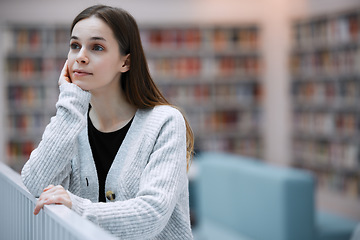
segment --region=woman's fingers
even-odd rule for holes
[[[46,187],[43,191],[43,192],[40,196],[36,204],[34,211],[34,215],[37,215],[43,207],[45,203],[45,198],[47,198],[47,195],[44,193],[46,192],[53,188],[54,186],[55,185],[50,185]]]
[[[36,215],[38,214],[45,204],[45,202],[44,202],[45,200],[41,200],[39,199],[36,204],[33,214]]]
[[[55,204],[62,204],[70,208],[72,207],[72,205],[70,197],[66,190],[60,185],[56,186],[50,185],[49,186],[45,188],[43,192],[40,196],[36,204],[34,211],[34,215],[37,215],[44,206],[44,205]]]
[[[71,81],[68,69],[68,60],[66,60],[64,64],[63,69],[61,71],[58,83],[60,85],[66,82],[72,83],[71,82]]]
[[[44,189],[43,192],[47,191],[52,188],[54,187],[54,185],[50,185]]]

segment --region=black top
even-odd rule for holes
[[[133,119],[126,125],[122,128],[116,131],[107,133],[102,132],[96,129],[92,123],[88,113],[88,133],[89,141],[91,148],[96,167],[98,177],[99,185],[99,202],[106,202],[105,195],[105,184],[107,175],[115,157],[131,125]]]

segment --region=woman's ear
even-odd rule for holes
[[[123,59],[123,65],[121,66],[121,70],[120,70],[122,73],[127,72],[130,68],[130,54],[128,54],[124,56]]]

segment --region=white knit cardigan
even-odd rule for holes
[[[134,119],[109,171],[106,181],[105,192],[111,190],[115,195],[115,200],[104,203],[98,203],[98,178],[88,138],[86,116],[91,96],[89,92],[83,90],[71,83],[61,84],[59,99],[56,105],[57,111],[46,128],[39,146],[32,152],[30,158],[22,169],[22,178],[25,185],[34,196],[38,197],[47,185],[60,185],[67,189],[72,201],[72,209],[80,215],[92,221],[122,239],[165,239],[169,240],[174,239],[184,240],[193,239],[190,224],[189,207],[188,180],[186,170],[186,130],[183,116],[178,110],[169,106],[158,106],[152,109],[144,110],[137,110]]]

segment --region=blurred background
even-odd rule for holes
[[[18,172],[40,140],[43,130],[55,112],[55,104],[58,94],[57,82],[59,73],[67,55],[70,23],[75,16],[86,7],[98,3],[121,7],[130,12],[138,22],[151,73],[155,81],[169,100],[183,109],[188,117],[195,134],[196,152],[224,152],[252,158],[275,165],[304,169],[311,172],[316,179],[316,207],[360,222],[360,107],[360,2],[356,0],[255,0],[251,1],[241,0],[155,0],[151,1],[141,0],[126,1],[116,0],[90,1],[0,0],[0,124],[3,130],[0,136],[0,159]],[[197,178],[196,158],[189,178]]]

